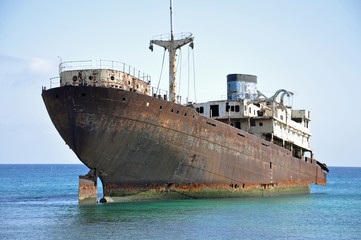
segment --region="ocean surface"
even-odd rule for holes
[[[231,199],[183,200],[101,204],[90,206],[78,206],[78,175],[85,175],[88,171],[84,165],[0,165],[0,239],[361,239],[361,168],[331,167],[327,187],[312,185],[310,194],[295,196]],[[98,189],[100,199],[102,195],[100,183]]]

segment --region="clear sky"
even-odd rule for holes
[[[281,1],[203,0],[174,0],[175,32],[192,32],[196,38],[194,51],[196,71],[197,101],[219,100],[226,95],[226,75],[232,73],[254,74],[258,76],[258,89],[270,96],[277,90],[283,88],[294,92],[293,104],[294,108],[311,110],[311,126],[312,136],[311,145],[318,160],[330,166],[361,166],[361,115],[360,111],[361,65],[361,1],[306,0],[302,1],[285,0]],[[124,62],[152,76],[152,82],[155,87],[159,77],[163,53],[161,48],[155,47],[153,53],[147,48],[153,36],[169,32],[169,0],[102,1],[42,0],[0,0],[0,163],[81,163],[58,134],[49,117],[41,98],[41,86],[49,86],[49,78],[58,76],[59,55],[63,61],[96,59],[106,59]],[[167,89],[167,67],[164,68],[161,89]],[[183,59],[187,59],[188,49],[182,51]],[[186,96],[186,87],[182,87],[181,95]],[[188,65],[183,61],[183,70]],[[182,77],[183,82],[188,81]]]

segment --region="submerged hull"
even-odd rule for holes
[[[110,88],[78,86],[66,86],[43,91],[42,96],[51,119],[61,136],[83,163],[91,169],[96,169],[103,184],[104,199],[108,201],[123,201],[156,199],[227,197],[304,193],[309,192],[311,183],[326,184],[326,174],[316,162],[293,157],[290,151],[233,127],[201,115],[191,108],[139,93]]]

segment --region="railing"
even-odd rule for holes
[[[152,96],[155,97],[161,98],[165,100],[167,100],[168,92],[168,91],[160,89],[158,89],[154,87],[152,87]]]
[[[92,69],[107,69],[112,70],[121,71],[139,79],[145,82],[146,82],[150,83],[151,79],[149,75],[144,73],[137,70],[133,67],[124,63],[116,61],[106,60],[83,60],[81,61],[74,61],[62,62],[59,66],[59,74],[65,71],[79,70]]]
[[[56,87],[60,87],[60,77],[54,77],[50,78],[50,89],[54,87],[54,88]]]
[[[167,41],[171,40],[171,36],[170,33],[166,33],[168,34],[163,34],[157,35],[152,38],[152,40],[156,40]],[[192,37],[192,33],[188,32],[180,32],[182,33],[178,33],[174,35],[174,40],[187,38],[191,38]]]

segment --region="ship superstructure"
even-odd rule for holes
[[[290,105],[287,105],[285,99],[292,97],[293,93],[283,89],[278,90],[273,96],[267,97],[257,90],[257,77],[253,75],[243,74],[229,74],[227,77],[227,85],[228,89],[227,96],[227,100],[214,101],[195,104],[197,112],[203,115],[217,120],[235,127],[235,128],[243,130],[269,142],[285,148],[292,152],[293,157],[302,158],[307,160],[307,155],[309,160],[313,158],[313,152],[310,146],[310,139],[311,135],[309,125],[311,120],[310,115],[310,111],[304,110],[293,110]]]

